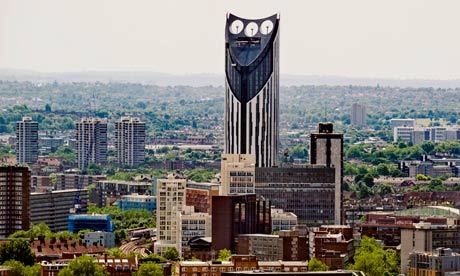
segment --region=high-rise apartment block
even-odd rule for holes
[[[355,126],[362,126],[366,125],[366,121],[367,117],[366,108],[364,105],[360,105],[360,104],[355,103],[352,105],[351,116],[351,124]]]
[[[180,214],[184,208],[185,202],[186,179],[177,178],[173,175],[169,175],[167,179],[157,179],[157,241],[154,245],[154,250],[156,254],[161,255],[170,247],[174,247],[181,253],[181,243]]]
[[[146,128],[146,124],[142,122],[137,118],[122,117],[119,121],[116,122],[116,142],[117,160],[119,164],[124,165],[133,166],[141,164],[145,161],[145,150]]]
[[[0,167],[0,238],[5,238],[16,231],[29,229],[30,193],[31,171],[26,167],[6,166],[4,167]]]
[[[335,192],[334,200],[335,208],[334,215],[335,213],[334,224],[341,224],[342,216],[342,193],[343,171],[343,134],[333,132],[333,124],[329,123],[319,123],[319,133],[311,133],[310,152],[311,164],[322,164],[329,168],[334,168],[335,172]]]
[[[251,154],[222,154],[221,163],[221,178],[220,195],[239,194],[255,194],[255,155]]]
[[[80,121],[76,123],[76,132],[77,154],[77,159],[78,167],[82,170],[88,169],[89,164],[94,163],[98,164],[103,163],[107,161],[107,123],[97,118],[85,118]]]
[[[231,154],[255,154],[257,167],[268,167],[276,165],[278,157],[279,115],[279,18],[275,15],[261,19],[244,19],[229,13],[226,24],[226,41],[225,46],[226,56],[225,61],[226,82],[225,89],[225,148],[224,152]]]
[[[21,164],[22,163],[32,164],[36,162],[38,158],[38,122],[33,121],[31,117],[23,117],[21,121],[16,123],[16,136],[17,140],[16,147],[16,153],[17,163]]]

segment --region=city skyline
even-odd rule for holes
[[[457,1],[444,1],[441,6],[435,1],[387,1],[383,2],[365,1],[291,1],[287,2],[267,1],[233,1],[229,3],[215,1],[179,2],[138,1],[129,5],[119,2],[100,1],[96,2],[75,1],[63,3],[51,0],[28,3],[19,1],[5,1],[0,4],[0,68],[30,69],[44,72],[95,71],[152,71],[178,74],[201,73],[221,74],[223,70],[222,47],[223,39],[221,33],[225,24],[223,17],[228,12],[251,18],[262,18],[278,12],[283,19],[283,42],[280,49],[283,60],[280,65],[283,74],[318,75],[333,75],[355,77],[413,78],[447,79],[458,78],[460,70],[460,53],[456,50],[460,45],[460,41],[454,34],[460,22],[455,13],[460,6]]]

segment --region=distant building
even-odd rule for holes
[[[107,202],[114,202],[122,196],[136,193],[140,195],[152,195],[153,184],[149,182],[122,181],[118,180],[102,180],[96,182],[97,203],[96,201],[97,207],[103,207],[107,206]]]
[[[394,141],[395,143],[399,141],[403,141],[409,143],[413,142],[412,141],[412,136],[414,129],[414,127],[396,127],[393,129],[394,133],[394,137],[393,135]]]
[[[82,188],[86,188],[88,185],[97,183],[97,181],[105,180],[108,177],[105,175],[90,175],[62,173],[56,173],[56,190],[64,190]]]
[[[64,137],[60,136],[47,135],[45,136],[40,136],[39,139],[39,152],[43,155],[48,154],[54,152],[59,148],[57,147],[64,145]]]
[[[255,162],[256,162],[254,154],[222,154],[221,161],[221,188],[220,195],[241,194],[255,194]]]
[[[280,209],[272,208],[271,211],[272,228],[272,232],[284,230],[290,230],[298,225],[298,222],[297,217],[294,213],[290,212],[285,212],[284,210]]]
[[[68,218],[68,231],[73,233],[77,233],[82,230],[90,229],[94,231],[98,231],[113,232],[114,230],[114,225],[110,218],[110,215],[100,214],[80,214],[76,215],[70,215]]]
[[[393,127],[394,137],[394,142],[403,141],[415,145],[427,141],[431,141],[436,143],[446,141],[460,141],[460,126],[442,127],[415,127],[399,126],[394,128]]]
[[[184,161],[183,157],[177,157],[173,159],[168,159],[164,161],[164,169],[168,171],[181,171],[185,169]]]
[[[177,178],[173,175],[169,175],[167,179],[158,179],[157,184],[157,242],[154,243],[154,250],[156,254],[161,255],[170,247],[175,247],[180,253],[182,245],[180,223],[180,214],[183,210],[185,206],[185,199],[186,179]]]
[[[108,232],[99,231],[95,232],[85,232],[84,237],[84,242],[88,245],[96,245],[103,246],[107,248],[112,248],[116,246],[115,243],[115,237],[113,232]]]
[[[360,104],[355,103],[352,105],[351,116],[351,124],[354,126],[362,126],[366,125],[366,121],[367,117],[366,107],[364,105],[360,105]]]
[[[80,121],[76,122],[76,133],[77,157],[78,168],[85,171],[91,163],[99,164],[107,162],[107,123],[97,118],[84,118]]]
[[[81,213],[87,213],[88,196],[88,192],[86,189],[78,190],[72,189],[70,190],[63,190],[43,192],[35,192],[30,194],[30,222],[34,224],[43,223],[47,224],[53,232],[59,232],[68,230],[68,217],[70,214],[70,210],[75,207],[75,197],[78,192],[81,200]]]
[[[144,209],[150,212],[152,212],[157,209],[156,208],[156,198],[155,196],[145,195],[141,195],[134,193],[135,194],[126,195],[122,195],[118,201],[117,202],[117,207],[123,210],[138,209]]]
[[[343,174],[343,134],[333,132],[333,123],[320,123],[318,126],[318,133],[311,133],[310,150],[310,163],[313,164],[326,165],[326,167],[335,169],[334,207],[334,224],[338,225],[342,224],[342,196]]]
[[[30,222],[29,216],[30,208],[30,186],[31,180],[30,171],[27,167],[13,166],[0,167],[0,195],[1,193],[0,202],[0,238],[5,238],[17,231],[22,230],[28,231]]]
[[[217,196],[212,197],[212,246],[215,251],[225,248],[235,252],[238,235],[243,234],[271,234],[271,223],[270,202],[263,200],[257,200],[255,194],[247,194],[245,195],[239,195]],[[269,168],[260,168],[264,170]]]
[[[293,212],[297,217],[299,224],[305,224],[309,226],[317,226],[325,224],[334,224],[336,216],[335,213],[335,169],[327,167],[324,165],[311,165],[307,167],[286,167],[256,168],[256,194],[258,198],[263,198],[270,201],[271,205],[277,208],[280,208],[287,212]]]
[[[116,128],[115,137],[116,135],[116,142],[117,160],[120,165],[137,166],[145,161],[145,150],[146,128],[146,124],[137,118],[122,117],[119,121],[117,121],[115,126]]]
[[[393,118],[395,119],[390,119],[390,128],[393,129],[396,127],[415,127],[416,125],[415,119],[399,119]]]
[[[16,140],[17,138],[16,147],[16,159],[19,164],[23,163],[32,164],[36,162],[38,158],[38,122],[33,121],[31,117],[23,117],[21,121],[16,123]]]

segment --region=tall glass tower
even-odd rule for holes
[[[257,167],[270,167],[277,164],[278,155],[279,95],[279,19],[277,15],[259,19],[244,19],[229,13],[226,24],[226,42],[225,46],[226,54],[225,120],[225,153],[234,154],[255,154]]]

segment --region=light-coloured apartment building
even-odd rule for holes
[[[251,154],[222,154],[221,163],[221,180],[220,195],[239,194],[255,194],[255,166],[256,160],[255,155]]]
[[[33,164],[37,161],[38,157],[38,122],[33,121],[31,117],[23,117],[22,120],[16,123],[16,153],[17,163],[21,164],[22,163]]]
[[[107,160],[107,123],[102,120],[98,118],[84,118],[80,121],[76,122],[76,133],[77,155],[77,160],[78,166],[81,170],[85,170],[92,163],[100,164],[101,163],[105,163]]]
[[[116,143],[115,145],[117,153],[117,160],[119,164],[124,165],[133,166],[141,164],[145,161],[145,150],[146,128],[146,124],[138,118],[123,117],[118,121],[117,121],[115,126],[116,130],[115,137],[116,135]]]

